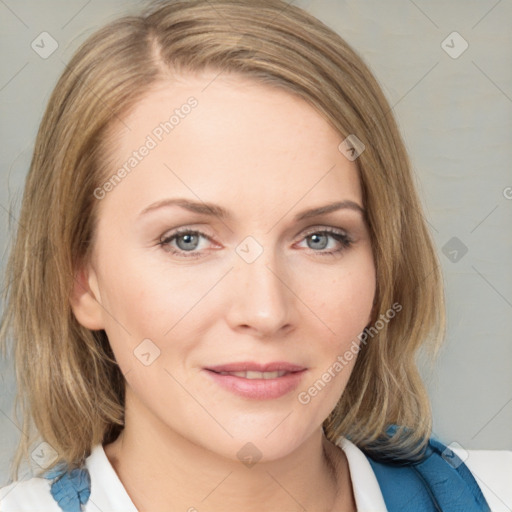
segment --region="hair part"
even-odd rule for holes
[[[104,331],[91,331],[81,326],[73,315],[69,301],[78,266],[87,260],[93,247],[98,205],[94,190],[113,172],[112,150],[125,115],[153,88],[183,74],[214,70],[219,73],[234,73],[297,95],[314,107],[340,134],[340,141],[354,133],[367,147],[356,160],[371,237],[377,278],[372,325],[396,302],[403,308],[361,349],[344,393],[322,427],[331,442],[344,435],[374,458],[413,459],[420,456],[431,434],[432,418],[429,399],[417,367],[416,356],[422,346],[434,359],[445,331],[444,295],[439,264],[413,180],[409,158],[388,102],[368,67],[344,39],[307,12],[278,0],[191,0],[156,2],[138,16],[126,16],[104,26],[85,41],[72,58],[53,91],[40,126],[25,187],[18,228],[6,270],[5,306],[0,334],[3,351],[12,340],[18,387],[16,406],[22,410],[22,433],[10,474],[16,480],[22,459],[29,460],[31,447],[40,439],[49,443],[59,455],[49,469],[62,461],[74,468],[81,465],[95,444],[113,442],[124,426],[124,377],[116,362]],[[398,435],[388,437],[385,430],[391,423],[403,426]]]

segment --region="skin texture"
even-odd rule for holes
[[[300,511],[356,510],[345,453],[326,439],[320,427],[343,393],[356,359],[349,362],[306,406],[297,397],[317,381],[348,348],[370,321],[375,291],[375,270],[368,229],[360,212],[345,209],[300,221],[293,220],[297,212],[347,199],[363,206],[357,167],[337,149],[343,138],[305,101],[287,92],[234,75],[207,73],[182,76],[152,89],[123,120],[129,128],[119,122],[111,154],[121,167],[154,129],[193,95],[199,103],[98,203],[99,217],[91,260],[80,269],[71,305],[79,322],[90,329],[105,329],[127,383],[125,430],[115,442],[105,446],[106,454],[138,509],[215,511],[238,510]],[[238,361],[287,361],[307,368],[297,389],[275,400],[257,400],[240,397],[214,383],[203,367]],[[179,198],[215,203],[233,212],[231,219],[192,213],[177,206],[163,207],[140,216],[141,210],[162,199]],[[249,264],[235,250],[250,235],[264,251]],[[258,448],[262,458],[251,468],[240,462],[237,453],[248,441]],[[175,239],[164,246],[158,242],[182,227],[203,232],[205,237]],[[353,242],[347,247],[330,235],[310,236],[327,227],[343,232]],[[135,354],[144,339],[147,351],[160,355],[147,366]],[[187,246],[200,257],[187,257]],[[325,253],[340,249],[334,256]]]

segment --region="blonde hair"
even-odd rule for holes
[[[26,183],[17,232],[6,269],[5,308],[0,334],[4,354],[11,338],[18,386],[16,406],[22,409],[22,435],[11,470],[11,478],[17,479],[20,464],[39,437],[53,447],[59,456],[46,470],[63,461],[71,467],[80,466],[95,444],[113,442],[124,426],[124,378],[114,358],[105,331],[89,331],[76,321],[69,302],[77,266],[88,258],[95,232],[97,201],[93,192],[112,172],[108,146],[116,141],[111,129],[151,88],[178,73],[211,70],[237,73],[296,94],[313,106],[340,133],[341,140],[354,133],[367,147],[356,160],[373,248],[377,279],[372,325],[396,302],[403,309],[362,347],[348,384],[337,405],[322,426],[331,442],[344,435],[374,458],[416,458],[431,436],[432,416],[428,396],[417,367],[416,357],[423,346],[434,359],[445,333],[444,295],[438,261],[413,181],[410,162],[389,104],[367,65],[341,37],[311,15],[280,0],[189,0],[154,3],[140,15],[123,17],[96,31],[76,52],[53,91],[40,126]],[[386,429],[391,424],[407,427],[398,435],[386,436]]]

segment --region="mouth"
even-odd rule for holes
[[[298,386],[307,368],[302,366],[284,362],[277,362],[265,364],[250,362],[244,362],[213,366],[204,369],[213,380],[223,388],[237,395],[245,398],[262,400],[278,398],[289,393]]]
[[[303,366],[291,363],[279,361],[267,363],[260,363],[248,361],[244,362],[237,362],[207,367],[206,369],[218,373],[237,373],[272,374],[277,372],[283,374],[296,372],[306,370]]]
[[[230,375],[243,378],[252,380],[255,379],[273,379],[281,377],[292,372],[281,371],[269,372],[247,371],[241,371],[239,372],[214,372],[220,375]]]

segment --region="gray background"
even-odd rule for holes
[[[440,255],[447,298],[448,331],[445,344],[434,372],[422,367],[432,400],[435,434],[447,444],[455,442],[467,449],[512,449],[512,233],[512,167],[512,2],[500,1],[469,1],[435,2],[400,0],[366,2],[330,0],[295,1],[341,34],[369,64],[392,105],[412,160],[427,219]],[[0,82],[0,103],[2,111],[0,131],[1,180],[0,197],[0,242],[5,266],[10,222],[14,227],[37,128],[53,86],[77,46],[98,27],[142,3],[132,1],[66,0],[26,1],[0,0],[1,53]],[[20,432],[13,419],[14,378],[10,361],[2,361],[0,397],[0,486],[7,481],[7,468]],[[30,46],[45,30],[58,42],[58,49],[44,60]],[[447,54],[461,51],[463,40],[449,35],[456,30],[469,46],[457,59]]]

